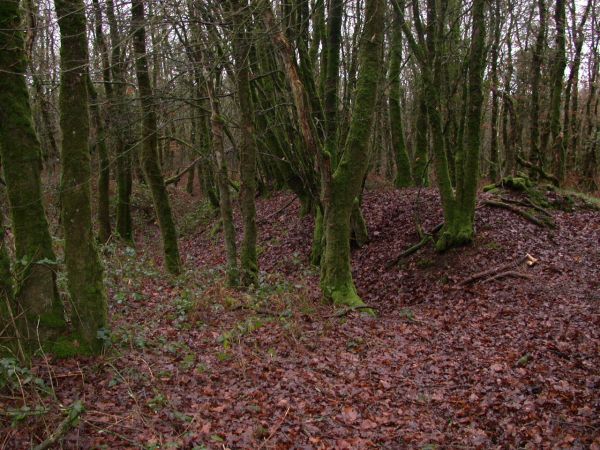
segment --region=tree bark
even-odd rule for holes
[[[65,241],[65,262],[67,270],[69,291],[73,307],[72,321],[77,331],[71,343],[64,343],[68,348],[60,348],[62,353],[99,353],[104,343],[98,337],[98,332],[107,325],[107,298],[103,283],[103,268],[96,249],[91,217],[91,205],[90,182],[91,171],[88,141],[89,137],[88,100],[88,59],[85,11],[83,0],[56,0],[55,3],[61,37],[60,121],[63,136],[61,155],[62,165],[61,188],[62,218]]]
[[[41,169],[41,149],[32,125],[32,117],[25,78],[26,62],[21,20],[18,3],[11,1],[1,1],[0,6],[0,90],[0,149],[3,169],[7,190],[15,244],[15,256],[18,263],[16,271],[17,281],[15,292],[18,304],[24,313],[23,329],[27,347],[31,350],[37,344],[38,330],[40,342],[50,344],[66,330],[63,309],[56,287],[53,265],[56,260],[43,204],[40,173]]]
[[[392,2],[392,35],[389,76],[389,83],[390,83],[388,104],[391,127],[392,146],[395,158],[396,166],[395,186],[399,188],[412,186],[412,177],[410,161],[405,144],[401,113],[401,100],[400,71],[402,60],[402,31],[401,26],[402,14],[400,10],[404,8],[403,2]]]
[[[181,270],[181,264],[177,240],[177,233],[173,219],[169,200],[157,154],[157,122],[152,90],[150,83],[146,50],[146,38],[144,18],[144,5],[143,0],[132,0],[132,25],[133,45],[136,57],[135,65],[139,91],[140,103],[143,112],[142,131],[142,144],[141,163],[145,179],[150,188],[163,242],[163,250],[166,269],[173,274],[178,274]]]
[[[234,29],[234,58],[238,103],[241,116],[240,125],[241,129],[240,158],[240,203],[244,227],[244,234],[242,242],[240,258],[241,266],[241,281],[243,285],[247,286],[258,283],[258,261],[256,249],[257,234],[255,197],[256,193],[256,158],[257,150],[254,138],[255,133],[253,107],[250,86],[249,54],[250,50],[249,32],[246,28],[251,21],[250,11],[246,0],[230,0],[230,11],[232,16]]]
[[[350,252],[350,219],[355,199],[360,193],[364,176],[368,167],[369,155],[369,148],[368,144],[374,117],[378,85],[381,73],[384,20],[384,2],[380,0],[367,0],[365,4],[365,24],[359,48],[359,72],[356,90],[355,106],[343,154],[331,177],[331,187],[323,190],[329,192],[329,196],[324,196],[323,201],[325,209],[324,221],[325,245],[321,273],[321,286],[324,296],[338,305],[357,306],[364,304],[358,295],[352,278]]]

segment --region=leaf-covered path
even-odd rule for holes
[[[155,236],[140,236],[136,252],[114,250],[108,259],[113,323],[112,349],[99,359],[37,360],[33,371],[53,388],[59,402],[27,394],[0,397],[1,409],[23,407],[23,401],[45,401],[51,410],[45,415],[24,420],[16,428],[3,416],[0,446],[24,448],[43,439],[64,417],[63,408],[80,398],[87,408],[79,426],[63,439],[63,448],[337,448],[600,448],[600,211],[554,212],[557,229],[541,229],[508,211],[482,207],[477,210],[477,238],[474,245],[437,255],[430,246],[394,265],[389,265],[405,248],[418,241],[413,220],[416,209],[427,231],[441,220],[434,190],[369,191],[363,200],[372,242],[352,254],[359,295],[380,312],[376,318],[353,313],[338,317],[330,306],[320,304],[317,273],[306,264],[311,240],[311,218],[299,218],[299,206],[287,193],[258,202],[262,287],[252,293],[227,291],[219,281],[224,257],[220,235],[212,233],[210,223],[181,241],[188,272],[176,281],[165,278],[151,265],[157,253]],[[539,261],[533,266],[516,267],[528,278],[511,277],[460,285],[469,276],[520,258],[528,253]]]

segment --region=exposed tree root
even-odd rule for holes
[[[553,222],[549,220],[544,220],[540,219],[529,212],[525,210],[521,209],[514,205],[500,200],[484,200],[481,204],[488,206],[507,209],[521,216],[530,222],[542,228],[547,227],[553,227],[555,226]]]
[[[530,266],[537,264],[537,259],[528,254],[527,254],[515,261],[490,269],[477,273],[459,283],[458,285],[462,286],[484,279],[484,282],[490,281],[496,277],[509,276],[520,276],[515,274],[519,273],[512,270],[512,269],[525,263]]]

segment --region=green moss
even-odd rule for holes
[[[78,334],[70,334],[72,335],[63,336],[56,340],[56,341],[45,346],[44,350],[49,353],[50,353],[58,358],[64,359],[79,356],[91,356],[96,353],[92,347],[84,343],[84,342]]]
[[[315,223],[313,233],[313,240],[312,245],[311,256],[310,261],[313,266],[319,266],[323,252],[324,237],[323,220],[323,216],[321,208],[317,208],[315,216]]]
[[[39,321],[41,327],[54,329],[63,330],[66,328],[64,316],[62,310],[55,310],[53,311],[49,311],[44,313],[39,316]]]
[[[440,237],[436,243],[436,250],[439,252],[443,252],[451,248],[469,244],[473,242],[474,234],[473,226],[469,224],[457,225],[442,230]]]

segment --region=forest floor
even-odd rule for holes
[[[317,271],[308,265],[312,227],[311,218],[299,218],[299,204],[286,192],[258,202],[261,286],[250,292],[229,291],[223,284],[224,249],[212,215],[180,192],[174,192],[174,205],[180,216],[181,248],[187,272],[175,279],[162,274],[158,232],[143,208],[135,213],[148,232],[137,234],[136,250],[111,243],[104,248],[110,297],[111,346],[102,357],[59,360],[48,357],[35,360],[30,380],[25,370],[19,386],[0,398],[0,447],[24,449],[43,440],[58,427],[76,398],[86,406],[78,424],[62,438],[61,448],[329,449],[400,448],[600,448],[600,212],[588,209],[552,210],[557,228],[540,228],[508,210],[480,207],[476,213],[477,237],[474,245],[437,255],[430,245],[395,264],[396,256],[418,240],[413,219],[417,209],[426,231],[442,220],[438,197],[433,189],[375,190],[364,195],[364,211],[371,237],[370,244],[353,251],[353,268],[359,295],[379,312],[376,318],[355,312],[342,314],[320,301]],[[519,259],[528,254],[538,263],[513,267],[523,276],[460,284],[472,275]]]

